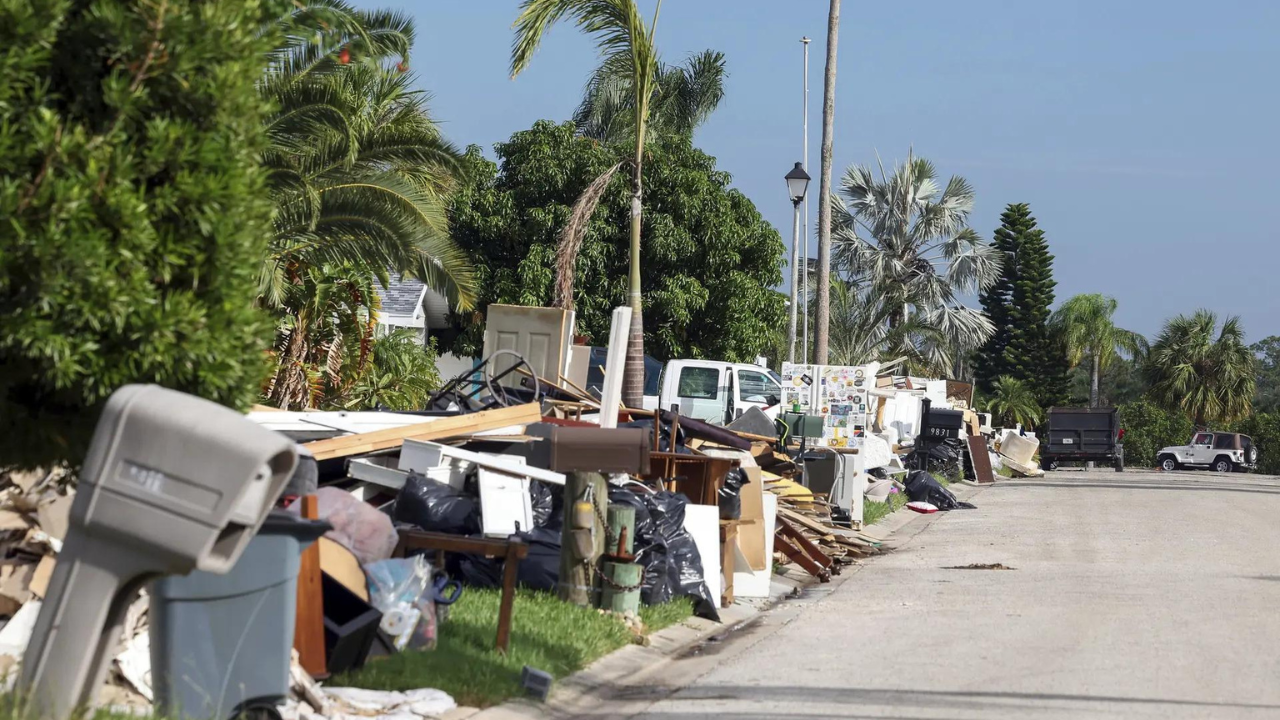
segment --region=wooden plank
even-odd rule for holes
[[[433,440],[539,422],[542,416],[539,403],[530,403],[521,405],[441,418],[430,422],[310,442],[304,445],[318,460],[323,460],[373,452],[398,447],[407,439]]]
[[[789,509],[779,506],[778,513],[780,517],[811,530],[816,533],[823,535],[831,534],[835,528],[817,522],[799,513]]]
[[[721,593],[721,608],[728,608],[734,603],[734,588],[735,558],[738,553],[739,521],[735,520],[722,521],[720,522],[721,558],[721,568],[724,580],[724,586]]]
[[[519,563],[521,554],[518,547],[520,543],[509,543],[505,557],[503,576],[503,585],[499,611],[497,632],[495,646],[498,651],[505,655],[509,649],[510,629]]]
[[[811,558],[825,568],[829,568],[832,563],[831,559],[818,547],[798,530],[784,519],[779,519],[777,529]]]
[[[994,483],[994,475],[985,439],[981,436],[969,436],[968,441],[968,446],[977,482],[985,484]]]
[[[313,677],[326,677],[327,666],[324,631],[324,620],[321,561],[319,545],[313,544],[301,554],[297,584],[296,611],[294,646],[299,655],[299,661],[305,671]],[[318,519],[318,499],[313,495],[302,497],[301,516],[307,519]]]
[[[830,576],[828,571],[794,545],[785,536],[779,529],[775,536],[775,547],[789,559],[799,565],[807,572],[817,578],[822,582],[830,582]]]

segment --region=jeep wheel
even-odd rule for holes
[[[1171,455],[1164,455],[1159,458],[1158,463],[1161,470],[1169,472],[1179,469],[1179,465],[1175,457]]]
[[[1215,472],[1224,473],[1231,472],[1234,468],[1234,466],[1230,459],[1225,457],[1218,457],[1210,468]]]

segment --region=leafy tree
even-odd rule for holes
[[[1249,435],[1258,451],[1258,463],[1256,471],[1263,474],[1272,475],[1280,474],[1280,413],[1267,412],[1252,414],[1230,429]]]
[[[633,100],[631,116],[633,123],[634,152],[630,159],[632,178],[630,211],[628,221],[630,230],[628,303],[633,309],[621,400],[629,407],[640,407],[643,398],[644,362],[644,337],[641,260],[643,169],[651,100],[657,91],[659,67],[654,39],[658,17],[657,9],[651,23],[646,24],[634,0],[524,0],[515,24],[516,36],[512,51],[511,73],[514,78],[528,66],[546,30],[560,20],[571,19],[588,34],[596,36],[609,75],[626,71]]]
[[[1225,318],[1215,339],[1218,323],[1216,314],[1202,309],[1189,316],[1180,315],[1168,321],[1151,347],[1145,366],[1151,385],[1151,396],[1166,409],[1187,414],[1200,428],[1216,422],[1230,422],[1246,416],[1251,412],[1256,383],[1255,358],[1244,340],[1244,331],[1237,316]]]
[[[1270,336],[1250,346],[1250,350],[1256,358],[1257,375],[1255,396],[1253,402],[1254,410],[1260,413],[1280,413],[1280,336]]]
[[[644,178],[652,209],[643,230],[642,290],[649,317],[646,347],[658,360],[680,357],[750,360],[773,345],[785,316],[785,297],[771,288],[780,283],[784,247],[778,235],[743,194],[730,188],[730,175],[715,169],[715,159],[692,147],[688,138],[674,137],[652,144]],[[555,292],[555,262],[560,232],[578,195],[615,160],[608,148],[576,134],[574,124],[541,121],[494,147],[500,166],[485,159],[475,146],[466,155],[468,183],[457,192],[451,214],[454,237],[472,251],[481,290],[480,312],[454,314],[454,334],[442,346],[464,355],[478,355],[482,346],[485,306],[492,302],[546,306]],[[575,291],[578,332],[602,343],[608,339],[611,313],[627,296],[630,194],[621,180],[605,187],[598,211],[591,217],[577,261],[578,284]]]
[[[259,159],[267,144],[263,124],[266,104],[256,87],[276,37],[260,29],[287,13],[287,4],[276,0],[144,3],[123,1],[3,0],[0,5],[4,42],[0,57],[0,231],[0,467],[81,461],[103,402],[120,385],[137,382],[156,383],[241,408],[254,399],[266,370],[262,357],[271,333],[268,318],[251,306],[273,211]]]
[[[979,386],[993,387],[995,379],[1006,375],[1027,382],[1041,405],[1052,405],[1066,398],[1066,356],[1047,325],[1056,285],[1052,271],[1053,256],[1026,203],[1008,205],[1001,219],[1001,227],[996,231],[993,246],[1002,255],[1000,277],[979,297],[983,308],[996,330],[977,354],[975,368]]]
[[[470,307],[475,297],[470,262],[449,236],[446,208],[460,157],[428,115],[424,93],[410,89],[414,78],[407,72],[407,56],[414,37],[412,21],[398,12],[356,10],[341,0],[322,0],[299,8],[281,22],[286,40],[275,51],[273,64],[260,89],[277,109],[266,119],[271,146],[264,159],[271,171],[271,188],[277,207],[275,231],[262,271],[261,300],[281,318],[275,349],[277,367],[267,393],[271,402],[285,408],[317,406],[335,401],[371,360],[373,281],[388,282],[388,269],[418,277],[462,309]],[[348,295],[338,300],[331,293],[335,289]]]
[[[649,101],[650,119],[646,126],[649,141],[671,135],[692,136],[695,130],[709,118],[723,98],[726,64],[724,54],[710,49],[689,57],[683,65],[675,66],[659,63],[652,95]],[[637,123],[635,117],[636,97],[631,88],[633,70],[630,62],[620,63],[612,55],[597,68],[589,80],[582,101],[572,117],[582,135],[610,145],[634,144]]]
[[[1065,344],[1068,360],[1073,368],[1086,361],[1091,368],[1090,407],[1099,407],[1099,385],[1101,373],[1121,356],[1139,357],[1147,348],[1146,340],[1140,334],[1115,326],[1113,316],[1118,304],[1115,299],[1098,294],[1080,294],[1069,299],[1052,315],[1051,322]]]
[[[1033,427],[1043,419],[1043,410],[1037,400],[1034,392],[1027,382],[1010,376],[1001,376],[992,383],[992,391],[984,397],[986,408],[993,416],[1006,426],[1022,425],[1026,427]]]
[[[938,185],[935,167],[922,158],[910,158],[889,176],[882,171],[878,181],[870,167],[849,167],[842,182],[843,201],[835,210],[835,256],[840,266],[867,300],[879,306],[874,312],[885,316],[889,328],[899,327],[915,317],[941,333],[945,341],[935,344],[934,351],[955,359],[976,349],[994,333],[993,325],[982,312],[961,305],[960,295],[985,289],[997,280],[1000,267],[999,252],[966,226],[975,194],[964,178],[954,175],[943,189]]]
[[[1153,467],[1156,462],[1156,454],[1162,448],[1175,445],[1183,445],[1191,438],[1194,428],[1190,420],[1183,414],[1168,412],[1148,400],[1144,399],[1118,406],[1120,427],[1126,431],[1123,440],[1126,464],[1137,467]]]

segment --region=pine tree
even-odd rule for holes
[[[995,232],[992,245],[999,253],[1001,261],[1001,272],[999,278],[985,291],[980,294],[979,300],[984,312],[995,327],[995,331],[985,344],[974,355],[973,366],[977,387],[985,394],[992,394],[997,378],[1009,374],[1004,358],[1006,349],[1010,341],[1010,323],[1009,312],[1015,283],[1017,279],[1015,259],[1018,251],[1018,234],[1014,231],[1016,216],[1011,205],[1002,216],[1002,226]]]
[[[1006,255],[1000,280],[980,298],[984,308],[998,331],[978,355],[976,371],[980,387],[988,393],[997,377],[1007,376],[1027,382],[1042,406],[1048,407],[1065,399],[1067,386],[1067,365],[1061,343],[1049,331],[1048,320],[1056,286],[1052,271],[1053,260],[1042,230],[1038,229],[1028,204],[1010,204],[1002,215],[1002,224],[995,234],[994,246]]]
[[[256,86],[268,63],[273,27],[291,6],[283,0],[170,0],[153,4],[127,0],[0,0],[0,205],[0,468],[81,461],[105,397],[125,383],[157,383],[234,406],[247,406],[259,392],[272,327],[253,305],[272,212],[260,156],[265,146],[264,103]]]

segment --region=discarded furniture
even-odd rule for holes
[[[519,562],[527,556],[528,544],[514,539],[468,538],[441,533],[400,529],[399,542],[393,557],[405,557],[410,550],[429,550],[437,552],[438,567],[444,567],[443,556],[447,552],[476,554],[504,558],[503,580],[495,648],[504,653],[509,648],[510,627]]]
[[[667,490],[683,493],[693,504],[717,505],[719,491],[728,472],[739,463],[735,460],[713,457],[662,452],[652,452],[650,456],[650,472],[641,476],[644,480],[659,480]]]

